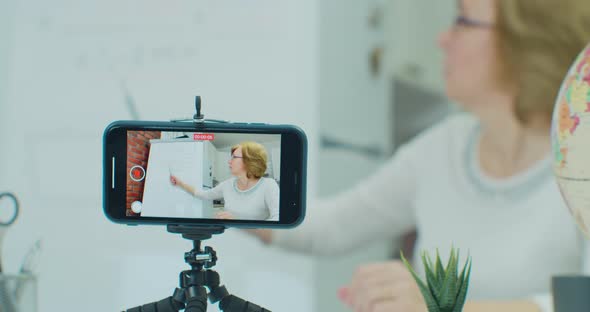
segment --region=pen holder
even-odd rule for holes
[[[14,275],[0,274],[0,311],[9,312],[37,312],[37,280],[35,276],[31,274],[22,274]]]

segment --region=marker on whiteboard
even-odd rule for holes
[[[177,170],[173,170],[174,166],[173,166],[174,164],[169,162],[168,165],[168,169],[170,177],[171,176],[175,175],[173,173],[175,172],[172,172]]]
[[[173,176],[170,164],[168,167],[169,171],[169,178],[172,185],[175,186],[175,183],[172,183],[172,178]]]

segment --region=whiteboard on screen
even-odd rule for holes
[[[178,187],[174,186],[170,183],[170,174],[174,175],[185,183],[194,187],[203,185],[202,177],[203,167],[203,143],[192,141],[164,140],[150,140],[150,149],[147,168],[141,216],[162,217],[199,218],[203,217],[203,202]]]

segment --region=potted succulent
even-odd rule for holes
[[[443,267],[438,250],[437,251],[435,263],[432,261],[429,255],[424,251],[421,256],[426,278],[424,282],[417,274],[402,253],[401,256],[403,262],[410,272],[416,281],[423,296],[429,312],[461,312],[465,303],[468,289],[471,270],[471,259],[469,255],[460,273],[458,269],[459,257],[459,252],[452,248],[446,267]]]

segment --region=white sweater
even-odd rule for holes
[[[237,178],[231,178],[224,181],[212,189],[200,193],[198,197],[209,200],[218,199],[224,199],[224,210],[233,214],[236,219],[245,220],[258,220],[279,221],[279,188],[274,179],[264,177],[259,179],[256,185],[247,190],[243,191],[237,188]]]
[[[414,228],[418,228],[419,236],[415,249],[417,254],[424,250],[433,253],[438,247],[445,260],[452,245],[460,248],[463,262],[468,251],[473,260],[469,299],[503,300],[548,297],[551,275],[580,272],[583,240],[561,197],[551,171],[551,160],[549,156],[525,171],[507,179],[494,179],[481,172],[476,153],[479,123],[473,116],[463,113],[448,118],[424,132],[403,147],[377,172],[368,178],[359,182],[355,187],[332,198],[310,205],[306,219],[302,225],[290,231],[275,231],[273,243],[286,248],[317,254],[333,254],[359,248],[364,244],[375,240],[395,238]],[[421,265],[414,266],[421,271]]]

